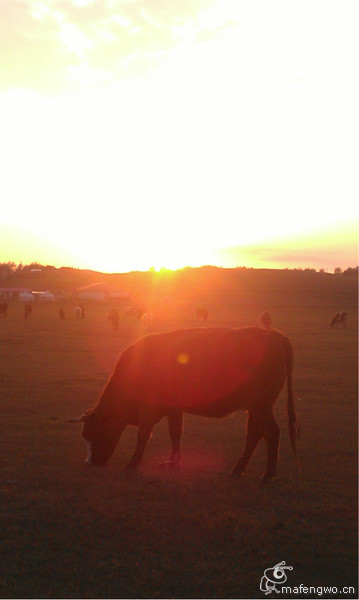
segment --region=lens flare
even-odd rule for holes
[[[177,362],[180,364],[188,364],[190,360],[189,354],[182,352],[177,356]]]

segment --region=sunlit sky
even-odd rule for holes
[[[357,1],[303,0],[0,0],[0,199],[0,261],[31,262],[117,272],[157,267],[178,268],[187,265],[216,264],[224,266],[325,268],[356,266],[358,262],[358,66],[359,46]]]

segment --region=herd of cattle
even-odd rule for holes
[[[25,304],[24,307],[24,318],[28,320],[31,316],[33,306],[29,304]],[[1,315],[5,318],[7,317],[8,309],[8,303],[4,302],[6,303],[0,303],[0,315]]]
[[[125,310],[124,318],[133,318],[140,322],[149,329],[153,325],[154,317],[153,312],[142,307],[133,306]],[[341,311],[334,314],[330,322],[330,328],[346,328],[347,320],[347,311]],[[114,308],[109,311],[108,319],[111,323],[113,330],[118,330],[121,318],[120,309]],[[208,308],[204,306],[194,308],[194,315],[197,321],[208,322],[209,314]],[[260,315],[260,323],[264,328],[269,329],[272,327],[272,316],[267,310]],[[79,305],[72,309],[76,320],[80,320],[85,318],[85,309],[83,305]],[[0,304],[0,316],[6,319],[9,307],[7,301]],[[23,312],[25,319],[30,319],[33,308],[32,304],[25,304]],[[66,314],[63,305],[58,310],[58,315],[60,320],[65,320]]]
[[[244,450],[233,470],[233,475],[242,475],[259,442],[263,437],[267,450],[267,461],[263,481],[268,482],[276,475],[279,443],[279,427],[273,414],[273,406],[286,380],[287,382],[287,410],[290,442],[300,468],[296,445],[300,429],[296,416],[292,385],[293,348],[289,339],[282,333],[272,328],[273,320],[270,312],[266,311],[259,316],[260,326],[234,329],[220,327],[205,327],[187,328],[148,334],[133,343],[123,351],[95,407],[67,422],[82,422],[82,433],[87,449],[87,463],[99,466],[105,464],[112,455],[125,428],[130,424],[138,428],[136,447],[127,469],[135,469],[140,465],[147,442],[155,425],[163,418],[167,418],[172,450],[169,460],[161,465],[172,467],[179,466],[184,413],[219,418],[242,409],[248,412],[247,437]],[[150,329],[153,323],[153,313],[144,308],[132,306],[121,314],[118,308],[111,309],[108,318],[114,330],[118,330],[121,318],[133,318]],[[347,313],[341,310],[331,318],[330,327],[346,328]],[[204,306],[194,307],[193,319],[207,323],[209,316],[208,308]],[[76,320],[85,319],[85,309],[82,304],[71,308]],[[24,319],[30,319],[33,307],[27,303],[24,307]],[[0,314],[6,319],[9,307],[6,302],[0,304]],[[65,309],[62,305],[58,310],[59,320],[65,320]]]
[[[129,424],[137,428],[137,443],[127,469],[135,469],[141,464],[147,442],[155,425],[163,418],[167,419],[172,448],[169,459],[159,466],[178,467],[180,462],[180,450],[184,413],[215,418],[220,418],[240,410],[246,410],[248,415],[246,445],[231,474],[238,476],[243,474],[260,440],[264,439],[267,451],[267,460],[262,482],[269,482],[276,476],[280,430],[273,413],[273,407],[286,380],[289,439],[297,461],[298,474],[301,470],[296,444],[300,430],[295,410],[292,381],[293,347],[288,337],[272,328],[272,316],[267,310],[260,315],[261,327],[244,327],[237,329],[217,327],[187,328],[146,335],[133,343],[121,353],[113,373],[105,386],[95,407],[68,421],[72,423],[82,422],[82,434],[87,450],[86,462],[91,465],[104,466],[113,454],[123,432]],[[347,313],[343,311],[333,316],[329,327],[346,326]],[[126,315],[141,320],[149,313],[139,309],[127,309]],[[196,320],[208,321],[208,308],[202,307],[196,309]],[[114,328],[118,328],[119,315],[115,308],[109,316]]]

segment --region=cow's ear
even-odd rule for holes
[[[79,416],[81,417],[77,417],[72,419],[66,420],[66,423],[74,423],[83,422],[84,420],[84,415]]]
[[[85,422],[92,422],[96,420],[98,416],[96,412],[92,409],[88,409],[83,413],[82,418],[82,420]]]
[[[85,422],[93,419],[94,415],[94,413],[93,409],[87,409],[81,416],[71,419],[70,419],[65,422],[70,423],[72,423]]]
[[[87,409],[81,416],[71,419],[70,419],[65,422],[70,423],[87,422],[94,421],[96,420],[98,416],[93,409]]]

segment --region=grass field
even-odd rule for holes
[[[207,325],[239,326],[257,323],[263,309],[271,310],[275,326],[290,336],[295,350],[294,384],[297,410],[302,427],[300,450],[304,474],[299,478],[288,440],[285,389],[276,403],[276,414],[282,430],[278,480],[264,487],[259,481],[264,469],[265,449],[261,443],[241,481],[228,476],[237,460],[245,439],[245,413],[239,413],[219,421],[185,416],[182,469],[174,471],[159,470],[156,465],[169,454],[170,446],[165,421],[158,424],[148,445],[142,469],[131,477],[122,471],[134,448],[136,430],[128,428],[108,466],[102,469],[87,467],[79,425],[64,424],[66,420],[93,406],[123,347],[147,331],[134,321],[122,321],[118,332],[111,331],[107,306],[87,304],[85,320],[77,322],[68,306],[66,321],[59,321],[56,305],[35,306],[31,320],[25,321],[21,304],[11,303],[7,319],[0,319],[1,459],[0,589],[2,598],[265,598],[258,586],[264,570],[283,560],[293,567],[286,584],[293,586],[335,586],[339,592],[326,597],[357,597],[357,290],[355,280],[349,285],[340,277],[327,288],[304,286],[291,294],[278,288],[265,294],[251,290],[237,302],[238,291],[207,299],[211,318]],[[190,316],[180,321],[155,315],[152,331],[195,325]],[[340,308],[348,311],[347,329],[328,329],[331,316]],[[343,586],[355,586],[355,593],[347,596],[340,592]]]

